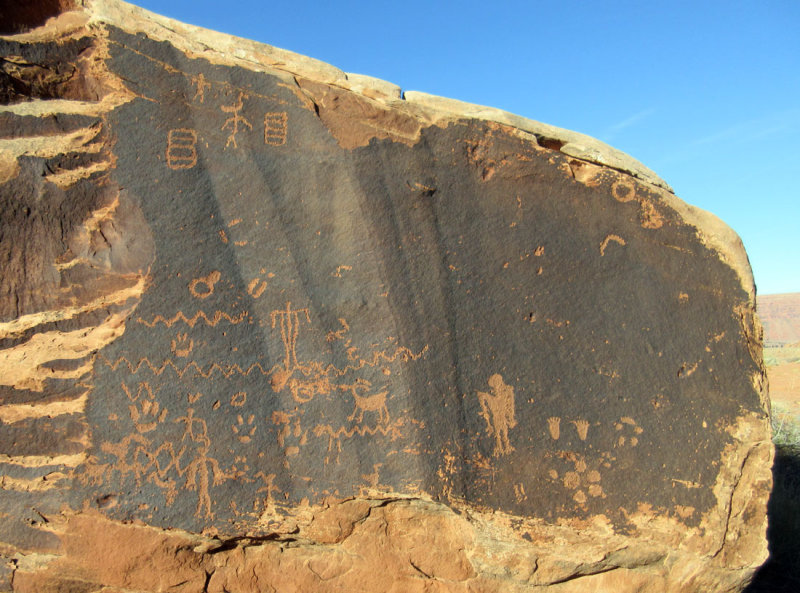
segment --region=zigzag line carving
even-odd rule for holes
[[[360,359],[356,365],[347,365],[341,369],[331,364],[327,366],[324,372],[326,375],[332,373],[342,376],[351,371],[356,371],[366,367],[375,367],[382,363],[394,363],[398,358],[402,358],[404,362],[415,361],[423,357],[428,351],[427,344],[422,350],[415,354],[413,351],[406,347],[398,347],[392,355],[388,355],[382,351],[373,353],[372,360]]]
[[[180,320],[193,328],[201,318],[207,326],[214,327],[224,319],[230,323],[235,325],[241,323],[249,317],[248,312],[243,312],[237,316],[233,316],[218,310],[214,314],[210,319],[204,311],[201,310],[188,319],[183,312],[179,311],[175,316],[170,319],[165,318],[161,315],[156,315],[151,322],[139,317],[137,322],[151,328],[160,323],[167,327],[171,327]]]
[[[245,369],[238,364],[224,365],[215,362],[210,364],[205,370],[193,360],[181,368],[170,359],[166,359],[158,366],[145,357],[134,364],[124,356],[112,361],[100,354],[97,358],[115,372],[122,365],[126,366],[132,374],[136,374],[144,367],[148,368],[154,375],[162,375],[167,368],[171,369],[181,378],[191,370],[205,378],[211,378],[215,371],[228,378],[237,373],[243,376],[249,376],[252,372],[257,371],[267,378],[282,367],[278,364],[266,371],[258,361]],[[361,359],[357,365],[348,365],[341,369],[331,364],[322,372],[326,375],[332,373],[338,376],[342,376],[351,371],[358,371],[366,366],[373,367],[378,366],[381,362],[392,363],[400,357],[405,361],[418,359],[425,355],[429,347],[425,346],[417,355],[405,347],[398,348],[394,354],[389,356],[382,352],[375,353],[371,361]],[[306,375],[312,374],[309,368],[299,368]],[[313,364],[311,366],[321,369],[321,365]]]
[[[372,437],[379,432],[387,437],[391,432],[393,437],[400,436],[399,423],[397,422],[391,425],[385,426],[377,425],[374,427],[356,425],[349,429],[343,426],[334,431],[332,426],[328,425],[315,426],[313,430],[315,436],[327,435],[331,439],[338,439],[342,437],[351,438],[356,434],[363,437],[368,434]]]
[[[169,368],[182,378],[186,373],[192,370],[197,374],[205,378],[211,378],[214,373],[218,372],[226,379],[237,373],[247,377],[252,371],[257,371],[267,377],[276,369],[265,370],[260,363],[254,363],[245,370],[239,364],[225,365],[213,363],[205,370],[193,360],[181,368],[170,359],[166,359],[160,366],[154,364],[146,357],[141,359],[134,365],[125,356],[112,361],[99,354],[98,359],[115,372],[121,364],[126,366],[132,374],[137,374],[144,366],[156,375],[161,375]]]

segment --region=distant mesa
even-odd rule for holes
[[[758,313],[764,328],[764,340],[767,345],[784,345],[800,343],[800,293],[785,293],[781,294],[758,295]]]

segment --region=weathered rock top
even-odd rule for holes
[[[671,191],[670,187],[652,171],[632,157],[592,137],[526,118],[495,108],[473,104],[416,91],[403,91],[395,84],[373,77],[345,72],[327,63],[290,51],[259,42],[190,25],[159,15],[120,0],[86,0],[81,8],[75,8],[84,18],[77,18],[75,14],[63,14],[50,25],[57,28],[106,23],[144,34],[152,39],[167,41],[191,55],[204,58],[213,63],[233,65],[259,72],[281,72],[349,90],[396,109],[406,106],[421,119],[433,124],[460,119],[477,119],[504,124],[533,135],[542,146],[553,148],[576,158],[626,172],[637,178]]]

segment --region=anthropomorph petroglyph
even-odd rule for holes
[[[192,77],[192,84],[196,85],[196,92],[192,100],[199,99],[200,103],[204,103],[205,94],[205,90],[211,87],[211,84],[207,82],[202,72],[197,76]]]
[[[197,491],[198,499],[195,516],[200,517],[213,518],[212,503],[209,492],[209,485],[219,485],[231,477],[222,471],[217,460],[209,455],[211,444],[205,421],[194,417],[194,410],[189,408],[185,417],[178,418],[175,422],[182,422],[187,425],[181,440],[182,444],[188,436],[190,440],[189,446],[193,448],[194,456],[182,470],[178,467],[179,474],[186,474],[185,488]],[[199,432],[195,432],[195,425],[200,427]],[[181,448],[181,456],[185,449]]]
[[[508,454],[514,450],[509,441],[508,431],[516,426],[515,412],[514,389],[505,383],[501,375],[495,374],[489,378],[488,383],[491,389],[491,393],[477,392],[481,408],[481,415],[487,423],[487,433],[495,438],[494,456],[497,457]]]
[[[239,124],[241,123],[252,131],[252,126],[248,120],[240,114],[243,107],[243,100],[249,97],[246,94],[240,91],[238,97],[237,102],[232,105],[225,106],[225,105],[219,107],[224,113],[230,113],[231,115],[224,123],[221,129],[224,130],[230,128],[230,132],[225,147],[226,148],[232,144],[234,148],[239,148],[235,137],[239,132]]]

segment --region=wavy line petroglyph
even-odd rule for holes
[[[331,425],[319,425],[313,428],[313,434],[318,437],[327,436],[329,439],[327,451],[330,453],[334,450],[334,443],[336,450],[337,456],[336,460],[338,464],[338,454],[341,453],[342,447],[341,440],[353,438],[356,435],[363,437],[367,435],[374,436],[379,433],[385,436],[390,436],[392,440],[402,437],[401,427],[404,423],[404,419],[398,419],[394,423],[384,426],[377,425],[373,427],[367,426],[355,426],[348,428],[342,426],[335,428]]]
[[[266,371],[260,363],[254,363],[245,369],[237,364],[224,365],[217,363],[211,363],[205,370],[193,360],[181,368],[170,359],[166,359],[159,365],[153,364],[146,356],[134,364],[125,357],[120,357],[112,361],[102,355],[98,355],[98,360],[115,372],[121,366],[128,368],[130,374],[137,374],[142,368],[146,368],[155,375],[161,375],[169,368],[182,378],[187,373],[192,371],[205,378],[211,378],[216,372],[228,379],[235,374],[247,376],[256,371],[265,376],[269,376],[272,371]]]
[[[185,314],[180,311],[171,318],[166,318],[161,315],[155,315],[151,321],[147,321],[141,317],[137,318],[137,322],[151,328],[160,323],[167,327],[171,327],[176,323],[181,322],[193,328],[200,320],[206,325],[210,327],[215,327],[223,320],[234,325],[239,324],[249,319],[249,313],[245,311],[237,315],[232,315],[218,310],[209,318],[205,311],[199,310],[192,316],[187,318]]]

